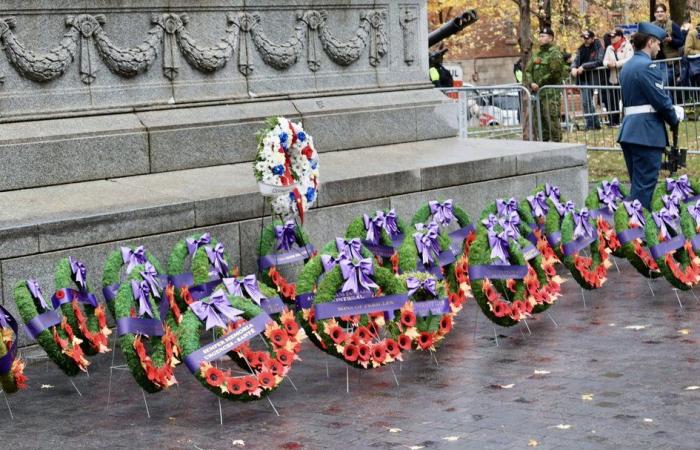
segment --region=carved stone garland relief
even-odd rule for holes
[[[297,12],[294,34],[288,41],[279,43],[268,38],[263,29],[262,19],[258,13],[226,13],[227,28],[219,43],[211,47],[201,46],[188,31],[189,16],[185,14],[154,14],[151,19],[153,25],[143,42],[133,47],[121,48],[113,43],[103,28],[107,21],[104,14],[67,16],[64,23],[68,29],[57,46],[44,53],[36,53],[21,43],[12,31],[18,25],[14,17],[0,18],[0,42],[9,62],[22,77],[39,82],[47,82],[62,76],[74,60],[78,59],[81,82],[91,84],[96,80],[99,66],[97,56],[114,73],[123,77],[132,77],[147,71],[161,52],[163,75],[170,80],[177,78],[181,65],[181,55],[193,68],[209,74],[222,69],[233,56],[235,49],[238,53],[237,63],[239,72],[245,76],[251,75],[254,69],[250,56],[254,47],[264,63],[277,70],[285,70],[297,63],[306,45],[307,68],[314,72],[320,69],[319,53],[322,49],[334,63],[344,67],[357,62],[367,47],[369,55],[369,64],[376,68],[388,52],[387,10],[361,10],[359,27],[351,39],[343,41],[336,37],[328,24],[327,11],[310,10]],[[407,8],[400,21],[404,36],[404,59],[407,65],[413,64],[413,41],[415,14]],[[0,83],[5,81],[0,73]]]

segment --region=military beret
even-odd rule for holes
[[[652,23],[648,22],[640,22],[638,25],[638,33],[652,36],[662,41],[664,40],[667,34],[664,29]]]

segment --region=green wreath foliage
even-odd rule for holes
[[[46,353],[49,359],[53,362],[68,376],[76,376],[81,370],[74,360],[64,353],[54,339],[52,332],[55,330],[60,338],[67,340],[70,338],[59,324],[44,330],[36,337],[36,341]],[[21,280],[15,286],[13,292],[13,297],[23,321],[26,324],[40,314],[41,306],[38,300],[34,299],[29,289],[28,289],[26,280]]]
[[[432,217],[429,204],[427,203],[418,208],[411,221],[411,225],[415,225],[419,223],[427,224]],[[472,223],[471,219],[464,209],[453,203],[452,213],[457,222],[457,223],[460,228],[465,227]],[[464,254],[466,242],[462,242],[460,254]],[[441,199],[437,202],[444,203],[445,199]]]
[[[109,254],[105,260],[103,270],[102,287],[104,288],[121,282],[122,278],[126,276],[126,265],[123,261],[120,248],[118,248]],[[151,263],[159,274],[164,273],[161,263],[151,252],[147,251],[145,253],[147,261]],[[110,314],[114,319],[115,313],[113,301],[106,302]],[[130,250],[135,250],[135,247],[129,246]]]
[[[275,226],[284,226],[284,222],[278,219],[276,219],[269,224],[265,226],[262,232],[257,252],[257,257],[260,258],[264,256],[276,253],[276,246],[277,244]],[[301,248],[312,243],[308,235],[299,224],[296,224],[295,231],[296,244]],[[261,281],[268,285],[276,285],[272,278],[269,269],[261,271]],[[284,300],[291,300],[290,296],[283,295]],[[278,285],[278,291],[283,294],[282,290]],[[308,262],[309,258],[304,260],[304,263]]]
[[[598,187],[602,188],[603,181],[590,190],[585,200],[585,205],[591,212],[607,206],[602,202],[600,200],[598,194]],[[615,245],[611,246],[609,242],[606,243],[615,257],[626,257],[627,253],[623,251],[622,246],[618,248],[611,248]],[[629,196],[629,192],[624,185],[620,184],[619,186],[620,192],[625,199]],[[615,215],[613,212],[613,223],[609,225],[616,230]],[[622,200],[617,202],[618,210],[622,207]],[[596,228],[598,227],[596,219]]]
[[[663,196],[670,195],[666,188],[666,184],[665,180],[659,183],[658,183],[653,193],[651,203],[651,211],[658,211],[664,206],[663,201]],[[700,179],[688,177],[688,181],[692,190],[694,192],[693,196],[697,196],[700,195]],[[681,199],[683,203],[687,199]]]
[[[640,274],[646,278],[659,278],[662,274],[653,258],[648,253],[648,248],[644,242],[639,243],[639,251],[646,255],[645,259],[641,257],[637,253],[636,247],[633,241],[625,243],[621,243],[621,247],[620,251],[622,255],[635,269]],[[616,211],[614,217],[616,233],[619,235],[630,228],[629,222],[630,218],[624,206],[621,205]],[[648,210],[643,209],[644,218],[646,223],[654,220]],[[654,262],[653,266],[644,261],[646,259]]]
[[[605,244],[601,245],[596,227],[591,224],[595,234],[595,240],[588,246],[591,256],[591,270],[582,271],[577,265],[577,261],[585,260],[586,258],[580,256],[578,252],[573,255],[564,255],[562,251],[562,262],[568,268],[574,279],[582,288],[589,290],[597,289],[605,282],[608,268],[611,264],[608,259],[609,258]],[[561,249],[564,244],[573,241],[574,230],[575,228],[573,212],[567,212],[564,217],[561,225],[562,243]]]

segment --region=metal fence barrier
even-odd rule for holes
[[[477,87],[473,86],[441,89],[446,95],[458,103],[458,122],[461,137],[504,139],[522,139],[529,140],[534,139],[533,126],[532,103],[530,93],[524,86],[515,84]]]

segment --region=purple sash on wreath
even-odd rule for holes
[[[14,337],[12,342],[5,355],[0,358],[0,375],[5,375],[10,372],[17,353],[18,329],[18,324],[14,317],[0,304],[0,327],[5,328],[10,327],[14,333]]]

